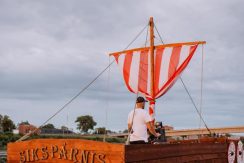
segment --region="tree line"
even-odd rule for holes
[[[12,132],[16,127],[14,123],[10,118],[8,115],[1,115],[0,113],[0,133],[3,132],[3,133]]]
[[[107,132],[113,132],[109,130],[108,129],[107,131],[105,127],[99,127],[94,130],[94,128],[97,124],[91,115],[81,115],[76,118],[75,122],[77,125],[77,130],[78,130],[82,133],[88,133],[89,130],[93,130],[93,134],[104,134]],[[10,118],[8,115],[1,115],[0,113],[0,133],[8,133],[8,132],[12,133],[15,128],[16,130],[16,126],[14,123]],[[56,129],[54,125],[50,123],[43,125],[42,128],[49,129]],[[31,124],[27,121],[21,121],[17,126],[21,124],[29,125]],[[64,126],[61,126],[61,129],[64,130],[68,130],[68,127]],[[126,131],[127,130],[123,131],[126,132]]]
[[[102,137],[98,134],[105,134],[113,131],[106,130],[106,128],[104,127],[99,127],[94,129],[94,127],[98,124],[94,120],[92,116],[88,115],[83,115],[85,116],[78,116],[75,121],[77,125],[77,129],[82,133],[87,134],[89,130],[93,131],[90,136],[79,134],[61,134],[53,135],[37,134],[33,134],[27,139],[50,138],[59,139],[63,138],[80,139],[86,139],[90,140],[103,141],[103,137]],[[8,142],[14,142],[21,138],[23,136],[19,134],[13,134],[13,130],[17,128],[16,126],[21,125],[32,125],[27,121],[23,121],[16,125],[14,123],[10,118],[8,115],[1,115],[0,113],[0,150],[6,150]],[[123,143],[125,140],[123,138],[106,138],[106,142]],[[57,129],[53,124],[49,123],[41,127],[49,130],[53,130]],[[61,130],[65,131],[62,133],[64,133],[69,130],[66,126],[61,126]],[[0,163],[1,163],[2,160],[0,158]]]

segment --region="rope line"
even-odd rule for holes
[[[30,132],[26,134],[16,141],[17,142],[22,141],[26,139],[32,134],[39,130],[40,129],[48,122],[63,110],[78,97],[87,89],[104,73],[115,61],[114,59],[107,67],[103,70],[88,84],[80,91],[66,103],[59,109],[40,126],[34,130],[33,130]],[[146,25],[139,33],[128,45],[124,50],[128,49],[131,44],[138,38],[145,29],[148,26]]]
[[[103,142],[106,142],[107,128],[108,122],[107,124],[108,120],[108,112],[110,105],[109,100],[110,102],[109,98],[110,100],[109,92],[110,94],[110,68],[109,66],[108,74],[108,78],[107,81],[108,79],[107,86],[108,91],[107,92],[108,94],[107,99],[108,97],[107,102],[107,106],[105,110],[105,130],[103,138]],[[108,60],[109,62],[110,65],[110,55]]]
[[[201,86],[200,101],[200,113],[202,116],[202,103],[203,89],[203,73],[204,59],[204,54],[203,56],[204,52],[204,45],[202,45],[202,56],[201,60],[202,58],[201,69]],[[199,127],[200,129],[201,127],[201,120],[200,118]]]
[[[209,133],[211,134],[211,132],[204,120],[202,116],[197,108],[197,107],[194,101],[187,88],[186,87],[186,86],[181,77],[180,78],[180,79],[186,91],[189,96],[190,99],[196,110],[198,114],[205,126]]]
[[[70,100],[59,109],[49,118],[40,126],[34,130],[20,138],[21,139],[17,140],[17,142],[20,141],[24,140],[30,136],[30,135],[34,133],[38,130],[40,129],[48,122],[63,110],[71,103],[79,96],[88,88],[104,73],[114,62],[115,60],[112,62],[101,72],[87,85]]]
[[[147,25],[148,28],[147,29],[146,38],[144,46],[146,47],[148,39],[148,37],[149,25]]]
[[[148,25],[146,25],[138,34],[128,45],[124,50],[128,49],[133,42],[139,37]]]
[[[163,45],[164,43],[164,42],[157,28],[155,23],[154,22],[154,26],[160,39],[162,43]]]

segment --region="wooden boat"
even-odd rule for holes
[[[243,153],[243,146],[241,141],[235,140],[229,140],[225,138],[207,138],[198,140],[160,142],[153,144],[129,145],[74,139],[39,139],[9,143],[7,147],[7,156],[8,162],[13,163],[35,162],[42,163],[62,162],[63,163],[75,162],[86,163],[120,163],[124,162],[128,163],[137,162],[150,162],[179,163],[183,162],[190,163],[225,163],[244,162]],[[150,28],[150,47],[137,48],[109,54],[115,57],[115,60],[120,67],[128,90],[134,93],[144,95],[150,101],[149,112],[153,120],[154,118],[154,108],[156,100],[168,91],[172,86],[190,61],[199,44],[205,44],[205,41],[190,42],[158,45],[154,46],[154,25],[153,18],[150,18],[149,24]],[[139,58],[139,62],[135,60]],[[164,67],[166,64],[168,67]]]
[[[181,142],[173,142],[165,144],[151,144],[131,145],[117,144],[75,139],[39,139],[13,143],[8,143],[7,158],[9,163],[23,163],[27,162],[48,163],[57,163],[55,162],[66,163],[76,162],[83,163],[129,163],[144,162],[181,163],[226,163],[243,162],[243,158],[242,147],[239,147],[236,140],[230,140],[223,138],[214,138],[210,139],[201,139],[197,141],[187,142],[179,141]],[[237,146],[238,146],[237,151],[235,151]]]

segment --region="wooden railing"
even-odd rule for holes
[[[208,135],[209,133],[210,132],[206,129],[200,128],[202,129],[191,129],[173,130],[166,130],[166,136],[182,136],[199,135]],[[236,133],[244,133],[244,126],[233,126],[231,127],[227,127],[213,128],[209,128],[212,134],[219,134]],[[114,137],[126,137],[129,135],[126,133],[121,133],[119,134],[109,134],[109,136]]]

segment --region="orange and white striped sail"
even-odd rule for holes
[[[163,45],[155,46],[154,51],[154,79],[152,80],[150,79],[151,75],[150,54],[150,47],[134,49],[110,54],[113,55],[122,72],[125,83],[129,91],[136,93],[140,93],[144,95],[150,102],[151,109],[149,111],[150,115],[154,118],[154,108],[155,100],[165,94],[171,87],[186,67],[190,61],[199,44],[203,44],[206,42],[189,42],[185,43],[167,44]],[[151,81],[154,81],[154,96],[150,92]]]

